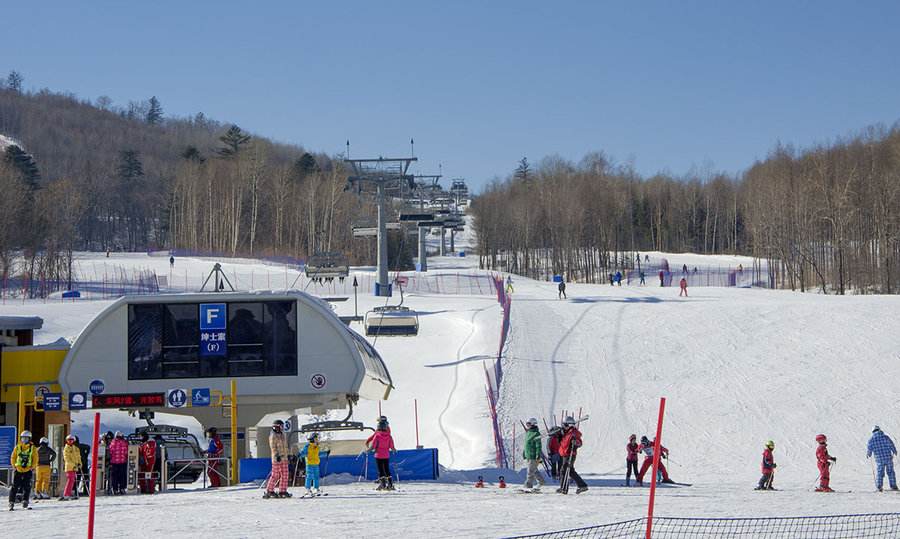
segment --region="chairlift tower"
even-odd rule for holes
[[[414,177],[408,174],[409,166],[418,159],[414,157],[392,158],[379,157],[375,159],[345,159],[344,162],[350,165],[352,172],[348,179],[349,186],[356,189],[358,193],[374,192],[377,206],[377,276],[374,292],[375,296],[390,297],[392,292],[388,274],[388,259],[386,202],[388,196],[399,197],[407,190],[414,188]]]
[[[438,183],[442,175],[418,175],[414,176],[416,183],[416,194],[418,198],[419,208],[424,214],[425,192],[440,189]],[[427,272],[427,234],[430,229],[419,225],[421,221],[417,222],[419,272]],[[432,221],[435,219],[432,213],[427,220]]]

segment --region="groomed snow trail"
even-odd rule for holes
[[[895,380],[900,376],[900,334],[896,330],[896,313],[900,311],[900,296],[839,297],[753,289],[691,288],[689,298],[679,298],[677,288],[568,284],[569,300],[558,300],[555,285],[518,278],[513,298],[511,335],[506,350],[500,404],[501,422],[508,434],[522,418],[543,415],[549,421],[563,409],[592,415],[584,425],[585,444],[579,455],[580,469],[597,473],[624,473],[624,446],[629,434],[654,436],[659,396],[668,398],[663,440],[671,452],[671,473],[676,480],[705,484],[721,483],[752,487],[757,479],[763,441],[775,439],[780,487],[808,489],[816,475],[814,436],[821,431],[829,435],[831,452],[842,458],[832,481],[871,490],[872,473],[865,459],[865,443],[875,423],[900,439],[900,419],[890,412],[898,400]]]

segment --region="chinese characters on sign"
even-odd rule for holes
[[[200,355],[205,356],[223,356],[227,355],[227,335],[226,331],[227,315],[226,304],[223,303],[219,304],[200,304],[200,340],[199,347]]]
[[[94,395],[92,398],[92,408],[123,408],[146,407],[166,407],[166,397],[165,393],[136,393],[134,394],[110,394]]]

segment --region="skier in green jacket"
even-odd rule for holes
[[[539,470],[542,460],[542,447],[541,436],[538,426],[537,419],[531,417],[525,424],[526,432],[523,453],[523,457],[527,465],[527,478],[525,484],[525,490],[539,490],[545,483],[544,478]],[[536,480],[539,486],[533,489]]]

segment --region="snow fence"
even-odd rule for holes
[[[651,534],[647,534],[647,519],[643,518],[611,524],[521,536],[515,536],[519,538],[565,539],[572,538],[635,539],[649,537],[661,539],[683,539],[729,537],[742,537],[760,539],[790,538],[795,539],[841,539],[855,537],[878,538],[900,538],[900,513],[866,514],[819,516],[739,518],[698,518],[654,517]]]
[[[497,299],[502,308],[503,315],[497,355],[490,369],[485,362],[486,390],[492,424],[496,455],[496,464],[498,468],[508,468],[508,463],[505,446],[498,420],[497,406],[503,374],[502,365],[502,357],[510,327],[510,320],[511,298],[506,293],[502,277],[493,275],[493,285],[496,291]]]

